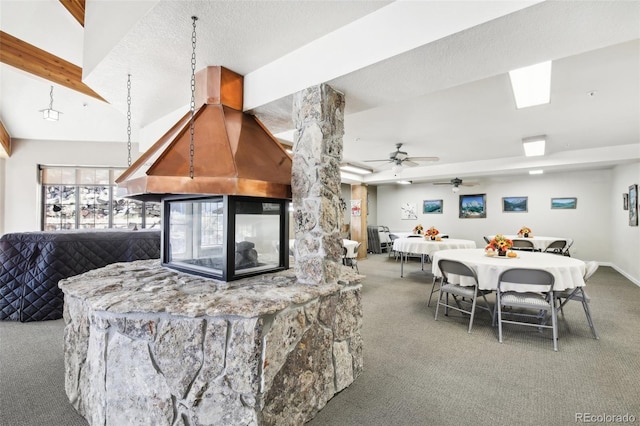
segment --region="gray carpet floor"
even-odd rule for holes
[[[364,328],[364,373],[349,387],[334,397],[308,425],[567,425],[579,423],[576,416],[601,416],[630,415],[640,425],[640,289],[611,268],[602,266],[590,280],[587,287],[594,319],[601,339],[593,339],[580,304],[573,302],[567,305],[559,323],[559,352],[554,352],[549,332],[539,333],[534,329],[505,325],[503,344],[498,343],[497,333],[487,312],[478,311],[472,334],[467,333],[468,319],[455,312],[434,321],[435,301],[428,307],[427,302],[432,280],[430,272],[420,270],[419,262],[410,262],[405,268],[405,278],[399,278],[400,264],[382,253],[359,262],[360,272],[368,276],[363,285]],[[0,425],[53,426],[87,425],[69,404],[64,391],[64,373],[62,349],[63,320],[32,323],[0,322]]]

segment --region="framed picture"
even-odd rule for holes
[[[502,208],[503,212],[528,212],[528,197],[502,197]]]
[[[573,197],[565,197],[563,198],[551,198],[551,209],[577,209],[577,198]]]
[[[417,219],[417,213],[416,204],[414,203],[404,203],[401,207],[401,219],[404,220]]]
[[[638,185],[634,184],[629,187],[629,192],[628,196],[629,200],[629,226],[638,226]]]
[[[361,200],[351,200],[351,216],[357,217],[361,216]]]
[[[629,208],[629,194],[627,193],[623,193],[623,208],[624,210],[628,210]]]
[[[426,214],[439,214],[443,213],[443,200],[441,199],[439,200],[424,200],[423,203],[423,213]]]
[[[460,195],[459,204],[459,218],[486,218],[486,194],[477,194],[473,195]]]

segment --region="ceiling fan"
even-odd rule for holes
[[[472,183],[464,183],[462,179],[456,177],[452,179],[448,182],[433,182],[434,185],[452,185],[452,191],[454,192],[458,192],[460,188],[458,187],[463,186],[474,186],[478,183],[470,182]]]
[[[401,151],[402,143],[396,143],[396,151],[391,152],[388,159],[372,160],[363,160],[366,162],[386,162],[390,164],[393,164],[394,172],[398,170],[404,166],[408,166],[412,167],[419,166],[418,161],[429,161],[431,162],[440,160],[438,157],[410,157],[406,151]]]

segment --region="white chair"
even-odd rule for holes
[[[556,300],[553,296],[554,277],[550,272],[538,269],[515,268],[506,270],[500,274],[497,288],[496,307],[498,324],[499,342],[503,343],[503,324],[507,323],[538,328],[552,328],[554,351],[558,351],[557,313]],[[517,321],[513,319],[508,320],[503,318],[504,314],[513,317],[528,318],[537,321],[533,322]],[[546,314],[551,312],[552,326],[547,325]],[[532,285],[538,286],[540,291],[528,291]],[[511,310],[506,312],[502,309],[508,306]],[[520,291],[512,290],[517,287]],[[509,289],[505,291],[505,286]]]
[[[577,288],[567,290],[560,292],[556,292],[555,296],[559,304],[559,308],[563,316],[564,316],[563,306],[571,300],[581,302],[590,328],[595,339],[600,339],[594,325],[589,306],[589,302],[590,300],[583,287],[575,287]],[[584,280],[585,282],[595,273],[599,266],[599,264],[595,261],[589,261],[586,265]]]
[[[354,248],[354,251],[355,257],[349,257],[347,256],[348,252],[347,248],[343,246],[343,264],[346,266],[351,266],[352,270],[355,266],[356,271],[359,273],[359,271],[357,263],[358,263],[357,259],[358,251],[361,245],[361,242],[358,242]]]
[[[448,310],[453,309],[462,313],[470,315],[469,321],[468,332],[471,334],[476,308],[485,309],[491,314],[492,310],[485,296],[492,291],[487,290],[480,290],[478,287],[478,280],[475,271],[468,266],[461,262],[446,259],[442,259],[438,261],[438,266],[442,274],[439,291],[435,319],[437,322],[439,308],[442,304],[445,308],[445,315],[448,315]],[[474,286],[463,286],[449,282],[449,274],[454,274],[473,278]],[[456,306],[449,304],[449,294],[453,297]],[[470,309],[464,309],[462,303],[469,304],[468,298],[471,304]],[[484,304],[477,304],[478,297],[482,297]],[[446,298],[444,302],[441,300],[444,293]],[[432,286],[432,294],[434,290]]]

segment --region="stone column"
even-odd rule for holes
[[[296,129],[293,150],[292,183],[294,233],[295,237],[296,276],[299,282],[309,284],[335,283],[339,275],[342,253],[342,244],[339,230],[341,210],[339,206],[340,192],[340,165],[342,157],[344,126],[344,96],[326,84],[321,84],[296,93],[293,102],[293,119]]]

